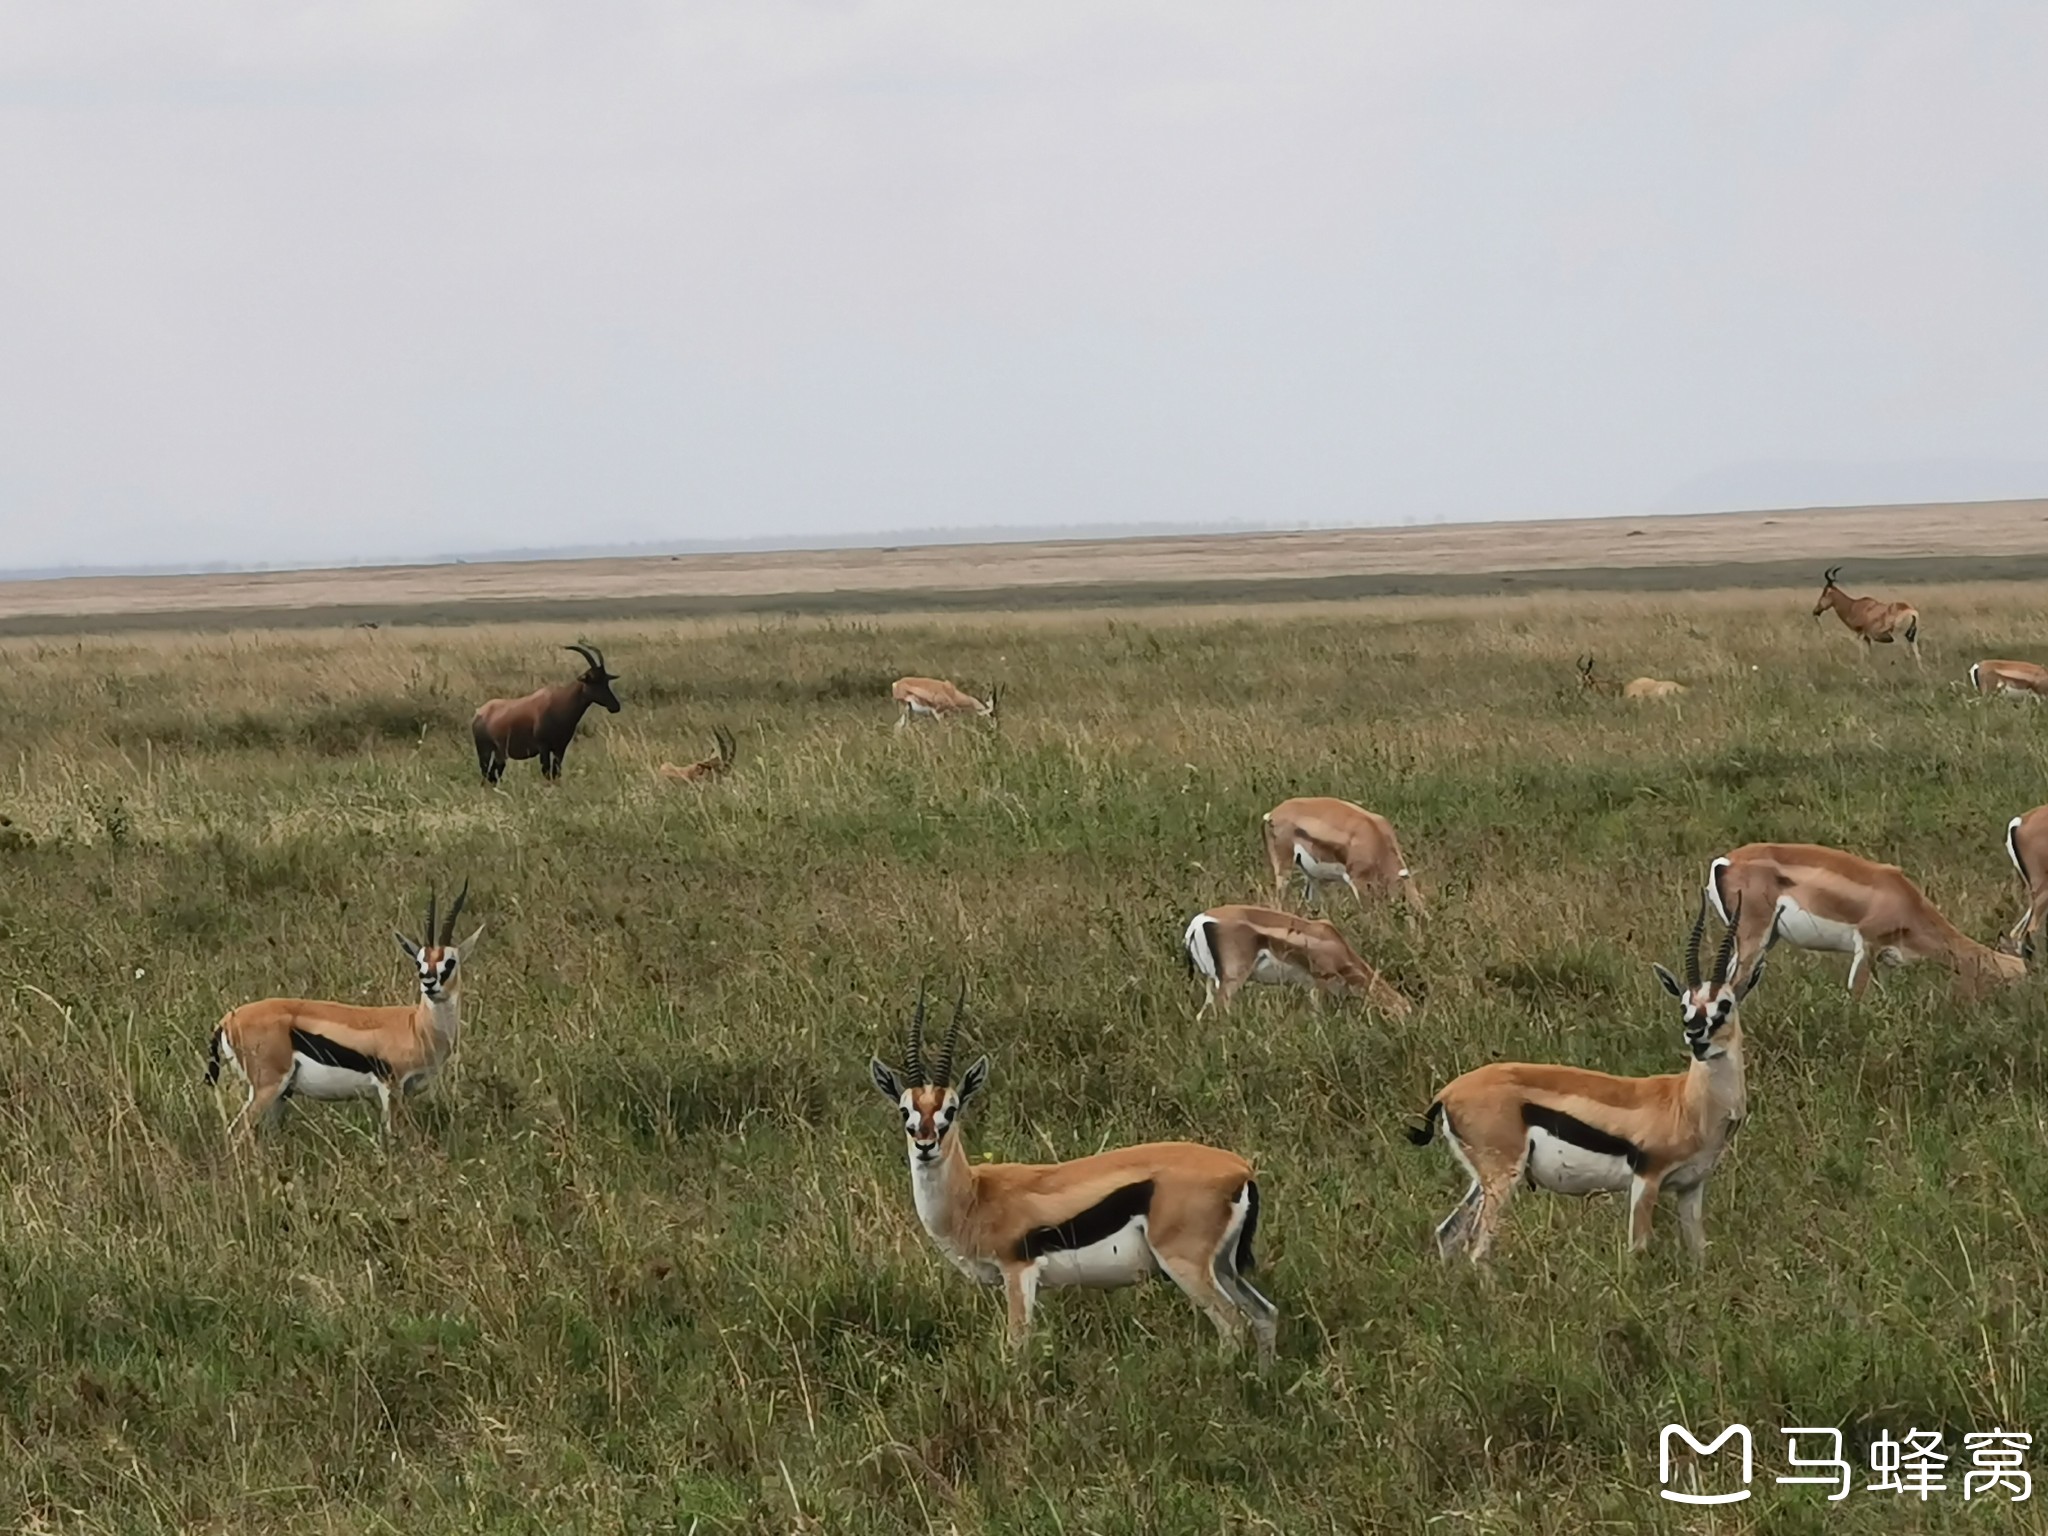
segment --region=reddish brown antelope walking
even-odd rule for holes
[[[538,757],[544,781],[558,782],[564,756],[584,713],[594,704],[616,714],[621,706],[611,687],[618,676],[607,671],[601,650],[580,642],[564,648],[582,656],[588,666],[574,681],[541,688],[518,699],[492,699],[478,709],[471,725],[480,770],[487,785],[498,784],[508,761]]]
[[[1866,661],[1872,644],[1891,644],[1895,638],[1902,639],[1918,665],[1924,665],[1917,647],[1918,614],[1912,606],[1902,602],[1888,603],[1876,598],[1851,596],[1835,584],[1842,567],[1836,566],[1824,572],[1824,586],[1813,610],[1815,618],[1831,609],[1861,644]]]

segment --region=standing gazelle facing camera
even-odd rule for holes
[[[436,932],[436,899],[431,895],[421,944],[397,932],[397,941],[416,966],[420,991],[418,1004],[366,1007],[332,1002],[277,998],[241,1005],[225,1015],[212,1036],[207,1081],[216,1082],[224,1062],[248,1085],[248,1097],[230,1127],[246,1134],[277,1120],[286,1099],[295,1096],[321,1100],[378,1099],[381,1111],[381,1134],[387,1142],[391,1136],[394,1099],[418,1090],[439,1073],[456,1046],[459,1029],[460,963],[482,933],[481,923],[457,946],[452,935],[468,891],[467,882]]]
[[[1118,1288],[1164,1274],[1208,1315],[1226,1341],[1240,1344],[1248,1326],[1262,1363],[1273,1356],[1278,1310],[1247,1281],[1261,1201],[1251,1165],[1233,1153],[1189,1142],[1150,1143],[1050,1165],[970,1162],[956,1130],[958,1115],[986,1083],[990,1061],[982,1056],[953,1084],[954,1053],[964,1008],[964,986],[933,1067],[924,1063],[924,999],[921,991],[910,1023],[902,1071],[871,1059],[872,1083],[902,1114],[915,1206],[922,1225],[943,1254],[971,1280],[1006,1289],[1009,1339],[1014,1346],[1027,1336],[1039,1287]]]
[[[1684,985],[1658,964],[1658,980],[1681,1003],[1685,1043],[1693,1059],[1684,1073],[1633,1078],[1562,1066],[1496,1063],[1471,1071],[1443,1088],[1409,1139],[1426,1146],[1438,1129],[1472,1182],[1464,1198],[1437,1229],[1438,1252],[1447,1260],[1466,1252],[1475,1264],[1487,1256],[1501,1214],[1519,1182],[1569,1195],[1629,1191],[1631,1252],[1641,1252],[1649,1242],[1654,1207],[1662,1189],[1674,1192],[1683,1240],[1696,1260],[1704,1255],[1703,1203],[1706,1183],[1746,1115],[1747,1105],[1739,1006],[1762,974],[1762,954],[1738,987],[1734,925],[1726,930],[1710,977],[1702,980],[1699,951],[1707,916],[1704,900],[1688,943]]]

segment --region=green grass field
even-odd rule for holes
[[[619,674],[624,714],[590,717],[555,791],[517,764],[499,793],[478,787],[466,728],[475,702],[573,672],[560,628],[373,631],[6,642],[0,698],[0,1008],[0,1522],[19,1530],[1268,1532],[1913,1531],[2042,1529],[2048,1504],[1964,1503],[1962,1434],[1998,1426],[2048,1436],[2048,1002],[2035,981],[1968,1003],[1932,968],[1898,971],[1853,1006],[1840,959],[1782,950],[1747,1008],[1752,1117],[1709,1192],[1707,1266],[1686,1263],[1667,1209],[1648,1257],[1629,1263],[1619,1201],[1517,1200],[1490,1272],[1440,1266],[1431,1232],[1464,1188],[1442,1147],[1411,1148],[1402,1128],[1448,1077],[1501,1056],[1650,1074],[1682,1066],[1677,1014],[1648,967],[1675,964],[1708,858],[1749,839],[1820,840],[1903,864],[1962,927],[1988,940],[2020,907],[2002,827],[2048,795],[2048,711],[1970,701],[1955,684],[1978,655],[2036,655],[2048,604],[2036,588],[1916,591],[1932,665],[1860,664],[1845,631],[1807,618],[1812,593],[1569,597],[1027,618],[586,626]],[[915,1222],[898,1123],[866,1081],[872,1051],[896,1060],[910,998],[972,981],[969,1040],[997,1069],[965,1132],[976,1155],[1051,1160],[1135,1140],[1194,1136],[1252,1157],[1265,1194],[1258,1283],[1283,1309],[1279,1362],[1260,1377],[1170,1288],[1045,1295],[1031,1346],[1006,1354],[999,1301],[946,1266]],[[252,1156],[229,1155],[223,1125],[240,1092],[203,1084],[206,1038],[226,1006],[272,994],[406,1002],[414,986],[389,933],[467,877],[487,934],[467,965],[462,1057],[387,1158],[369,1105],[300,1105]],[[1403,1024],[1265,989],[1201,1025],[1178,937],[1195,909],[1264,892],[1257,817],[1292,793],[1338,793],[1391,816],[1434,913],[1419,938],[1391,910],[1332,909],[1357,946],[1424,1006]],[[1927,1502],[1786,1486],[1779,1424],[1946,1431],[1950,1489]],[[1718,1514],[1658,1501],[1657,1431],[1670,1421],[1756,1429],[1757,1497]],[[887,683],[912,670],[1005,684],[1003,725],[894,730]],[[1681,710],[1582,697],[1571,659],[1590,649],[1607,672],[1692,683]],[[736,774],[705,792],[659,782],[654,765],[703,755],[719,722],[740,738]]]

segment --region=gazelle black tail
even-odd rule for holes
[[[1408,1126],[1406,1134],[1412,1145],[1425,1146],[1433,1142],[1439,1122],[1443,1119],[1443,1108],[1440,1100],[1432,1103],[1420,1119],[1420,1124]]]

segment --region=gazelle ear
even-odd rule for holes
[[[899,1104],[902,1096],[902,1091],[895,1072],[878,1057],[872,1057],[870,1064],[871,1080],[879,1093],[893,1104]]]
[[[420,959],[421,949],[407,938],[403,933],[393,930],[393,935],[399,947],[411,958],[416,962]]]
[[[990,1069],[990,1059],[985,1055],[976,1060],[963,1075],[957,1090],[959,1103],[963,1109],[968,1101],[984,1088]]]
[[[477,943],[486,925],[480,921],[469,935],[456,946],[458,954],[465,956],[469,954]]]
[[[1683,998],[1686,994],[1678,979],[1661,964],[1653,963],[1653,970],[1666,991],[1676,998]]]

